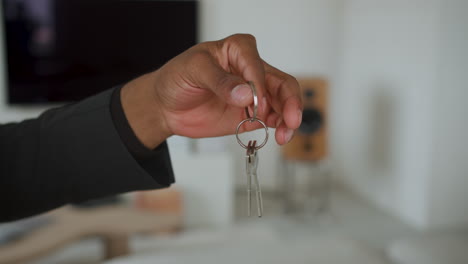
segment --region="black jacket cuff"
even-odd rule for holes
[[[122,86],[120,86],[115,88],[112,94],[110,105],[111,116],[118,134],[131,155],[144,170],[153,177],[155,181],[164,186],[168,186],[175,182],[169,155],[168,147],[166,141],[165,141],[153,150],[149,149],[141,143],[130,126],[126,117],[122,106],[120,93]],[[164,166],[165,173],[161,173],[161,165]]]

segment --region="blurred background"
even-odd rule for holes
[[[46,109],[79,99],[126,81],[140,74],[157,68],[170,58],[198,42],[220,39],[235,33],[250,33],[256,37],[260,54],[265,61],[297,77],[303,90],[305,109],[303,124],[290,144],[280,149],[272,139],[259,152],[260,160],[258,172],[264,200],[264,215],[247,217],[245,150],[238,145],[234,136],[194,140],[175,136],[168,140],[177,183],[167,190],[132,193],[79,205],[70,206],[39,217],[0,225],[0,263],[290,263],[339,264],[343,263],[432,264],[468,263],[468,145],[464,137],[468,134],[468,117],[465,102],[468,97],[468,1],[460,0],[348,0],[259,0],[139,1],[3,0],[0,105],[0,123],[6,123],[36,116]],[[242,135],[242,140],[265,137],[263,130]]]

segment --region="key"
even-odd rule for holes
[[[261,189],[259,183],[257,174],[258,160],[258,150],[263,147],[267,143],[269,135],[268,128],[264,122],[257,118],[258,101],[254,84],[252,82],[248,82],[251,88],[254,99],[253,111],[253,115],[251,116],[247,107],[245,109],[246,116],[247,118],[241,121],[237,126],[235,135],[240,146],[246,149],[246,153],[245,157],[246,161],[247,189],[247,202],[248,216],[252,215],[251,214],[251,203],[252,183],[252,179],[254,183],[256,195],[258,218],[263,215],[263,206]],[[258,146],[256,140],[250,140],[246,146],[239,138],[239,132],[242,125],[247,122],[251,123],[256,122],[260,123],[263,127],[265,131],[265,138],[262,143]]]
[[[246,163],[247,185],[247,198],[248,216],[252,215],[251,214],[251,203],[252,181],[252,177],[254,182],[256,194],[257,207],[258,217],[261,217],[263,213],[263,206],[261,189],[259,184],[257,172],[258,164],[258,153],[256,149],[256,140],[252,141],[249,141],[247,148],[246,154],[245,159],[246,157]]]

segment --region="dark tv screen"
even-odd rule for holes
[[[140,75],[157,69],[173,57],[195,44],[197,40],[197,1],[108,0],[2,0],[4,24],[8,95],[9,102],[15,104],[27,104],[55,102],[67,102],[79,100],[128,81]]]

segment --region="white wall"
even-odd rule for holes
[[[341,178],[351,188],[379,206],[419,228],[453,227],[468,224],[468,193],[465,188],[468,184],[467,145],[464,139],[468,133],[468,123],[465,99],[468,95],[467,83],[468,55],[467,18],[468,2],[453,0],[410,1],[402,0],[388,1],[356,0],[347,2],[345,7],[342,74],[338,87],[339,93],[334,99],[336,104],[335,113],[336,122],[334,151]]]
[[[466,13],[468,9],[468,1],[460,0],[454,1],[443,1],[440,5],[440,33],[438,79],[436,90],[436,99],[433,113],[434,117],[433,127],[435,134],[432,162],[432,173],[430,181],[429,216],[431,227],[468,225],[468,142],[467,138],[468,132],[468,111],[467,107],[468,89],[468,17]]]
[[[408,1],[402,0],[388,1],[357,0],[345,3],[342,73],[339,85],[339,95],[335,99],[336,109],[333,117],[337,119],[335,150],[336,160],[342,179],[353,189],[379,206],[419,227],[427,225],[428,203],[427,199],[428,193],[433,132],[431,128],[431,113],[436,85],[436,69],[438,42],[437,28],[438,16],[436,1]]]
[[[250,33],[256,36],[260,55],[269,63],[277,66],[285,71],[299,75],[322,74],[327,76],[335,73],[336,67],[338,42],[336,42],[338,21],[340,13],[341,1],[331,0],[291,0],[287,1],[279,0],[259,0],[255,1],[243,0],[234,1],[226,0],[201,0],[201,27],[200,40],[203,41],[223,38],[234,33]]]
[[[173,187],[182,191],[184,206],[184,226],[189,227],[195,227],[206,226],[222,228],[231,225],[234,220],[234,206],[233,171],[232,157],[228,154],[215,153],[199,155],[188,154],[174,149],[171,142],[168,143],[171,148],[171,160],[173,164],[174,172],[177,178],[177,184]]]

